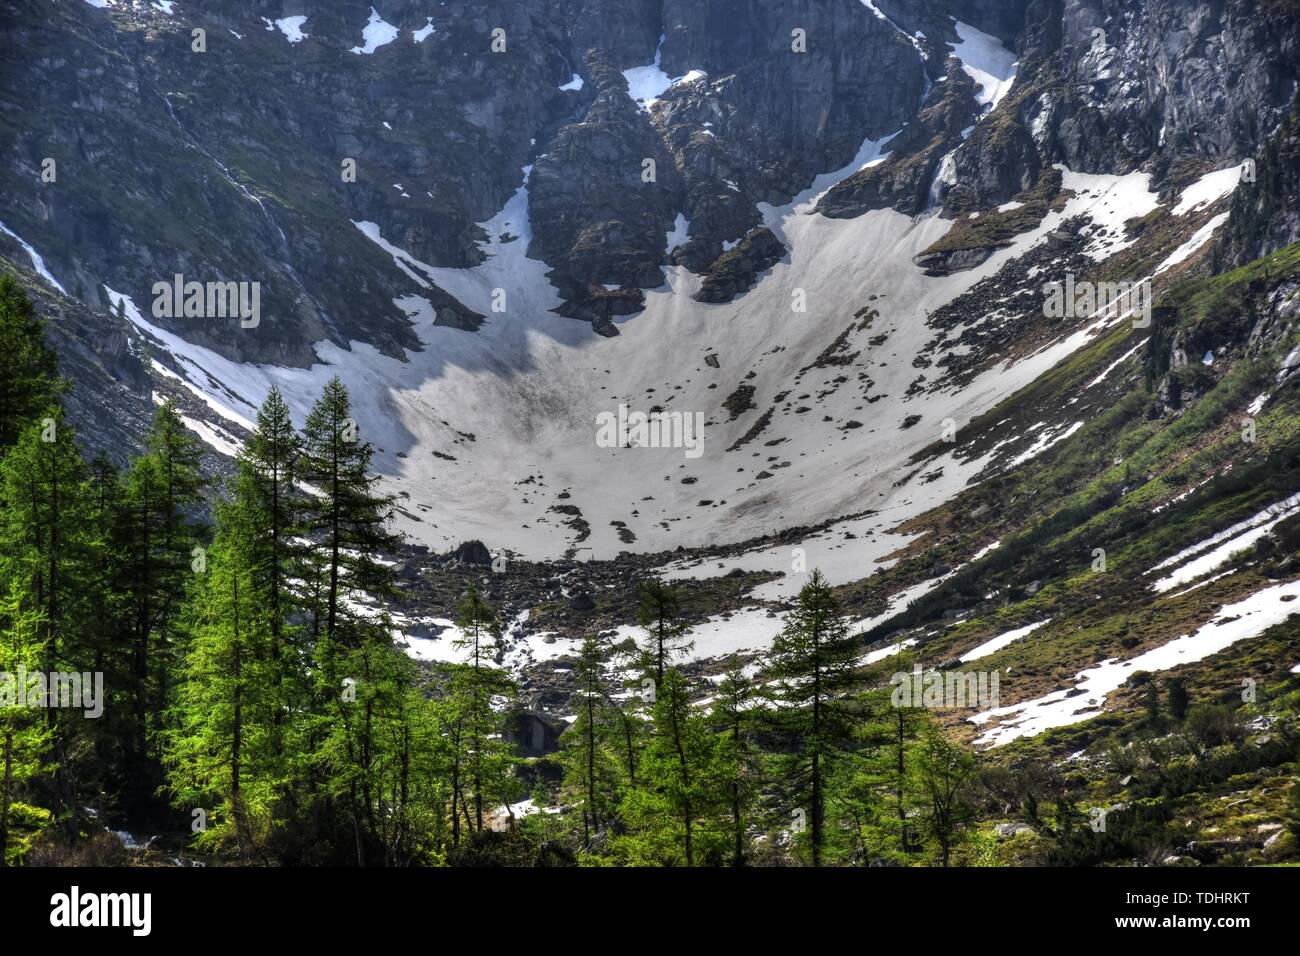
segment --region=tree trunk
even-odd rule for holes
[[[908,835],[904,797],[905,777],[905,724],[904,715],[900,707],[897,711],[897,784],[896,788],[897,800],[897,814],[900,824],[900,841],[902,852],[908,852]]]
[[[231,800],[237,838],[239,856],[242,861],[247,859],[249,852],[247,823],[241,796],[242,718],[242,659],[240,641],[238,574],[236,570],[232,572],[233,636],[233,670],[234,674],[232,739],[231,746]]]
[[[595,752],[594,729],[594,691],[591,686],[591,674],[588,678],[586,732],[587,730],[587,807],[584,816],[584,847],[590,844],[590,828],[588,823],[590,817],[590,826],[595,826],[595,796],[594,773]]]
[[[5,733],[3,785],[0,791],[0,867],[6,866],[9,823],[9,813],[12,791],[13,737],[13,730],[7,728]]]
[[[813,867],[821,866],[821,852],[823,836],[822,825],[822,785],[820,759],[820,750],[821,738],[820,734],[821,712],[820,708],[821,698],[820,688],[821,670],[819,665],[814,666],[812,706],[812,726],[813,746],[811,771],[812,769],[812,845]],[[814,634],[813,646],[815,656],[819,647],[816,634]]]

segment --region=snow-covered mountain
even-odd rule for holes
[[[1274,385],[1251,395],[1262,415],[1293,388],[1295,291],[1286,257],[1263,269],[1267,289],[1232,273],[1300,239],[1296,208],[1297,11],[1287,4],[1094,0],[799,0],[514,0],[362,3],[21,0],[3,14],[0,252],[67,321],[53,326],[81,389],[74,409],[92,442],[124,455],[152,403],[172,396],[219,460],[236,452],[271,385],[281,388],[299,421],[331,376],[346,382],[409,541],[441,553],[469,539],[546,571],[503,597],[515,616],[513,668],[552,662],[584,626],[527,612],[597,587],[569,559],[616,559],[705,587],[739,573],[745,587],[697,629],[698,660],[765,647],[806,567],[820,567],[840,587],[875,657],[941,640],[944,654],[984,656],[1059,638],[1064,616],[1037,607],[1040,580],[1069,572],[1059,544],[996,548],[1067,508],[1138,442],[1096,435],[1121,413],[1167,426],[1251,361],[1266,363]],[[183,280],[259,283],[258,321],[155,309],[156,284]],[[1150,481],[1150,507],[1175,507],[1234,464],[1183,473],[1189,458],[1171,452],[1122,477],[1126,493]],[[1172,290],[1212,273],[1238,276],[1253,303],[1228,316]],[[1097,300],[1053,314],[1051,288],[1092,282],[1143,288],[1145,298],[1116,308]],[[1083,651],[1040,663],[1039,682],[1080,664],[1080,688],[1113,692],[1118,671]],[[1006,713],[1040,729],[1074,706],[1031,682]],[[636,434],[636,414],[674,415],[667,448]],[[416,656],[438,657],[446,614],[426,607],[410,619],[434,630]],[[1021,600],[1043,612],[1003,621],[1000,610]],[[1280,620],[1272,603],[1252,635]]]
[[[232,261],[215,260],[201,221],[186,218],[165,193],[125,221],[84,195],[83,159],[64,159],[60,179],[42,184],[30,131],[10,142],[11,171],[32,184],[13,191],[3,221],[52,281],[75,286],[89,304],[118,305],[152,350],[156,376],[174,375],[208,407],[200,433],[222,454],[234,448],[271,383],[280,385],[301,417],[327,378],[339,373],[357,398],[360,421],[404,506],[403,531],[437,549],[477,536],[494,548],[535,558],[702,546],[876,510],[903,521],[946,499],[999,457],[958,447],[918,456],[1033,380],[1105,327],[1086,320],[1038,333],[1031,347],[989,348],[1004,320],[975,289],[1006,270],[1025,272],[1024,296],[1068,267],[1067,254],[1043,256],[1062,231],[1088,236],[1081,253],[1097,261],[1130,245],[1123,226],[1178,199],[1149,169],[1172,160],[1167,149],[1103,172],[1050,161],[1088,151],[1052,142],[1069,126],[1055,97],[1016,90],[1046,72],[1026,33],[1000,38],[940,10],[845,2],[806,8],[747,3],[738,29],[720,29],[728,9],[626,2],[631,36],[595,37],[586,14],[566,25],[564,70],[554,66],[542,14],[453,4],[421,16],[409,2],[349,18],[348,4],[249,18],[234,8],[122,3],[34,5],[10,22],[11,72],[49,43],[87,47],[79,66],[32,58],[46,98],[66,82],[83,154],[116,165],[124,144],[99,118],[120,103],[156,120],[181,157],[150,173],[221,204]],[[914,261],[960,225],[944,197],[974,187],[961,176],[989,129],[1029,114],[1037,167],[1060,172],[1050,208],[1027,220],[973,267],[937,276]],[[337,168],[303,120],[330,104],[330,82],[350,79],[371,85],[364,113],[333,103],[354,141],[330,144],[337,155],[358,154],[358,182],[318,182],[337,256],[330,281],[351,270],[336,298],[316,288],[300,242],[318,230],[276,170],[251,164],[250,154]],[[153,285],[173,275],[261,280],[266,321],[249,330],[228,322],[152,316]],[[482,201],[463,204],[461,262],[418,239],[431,197],[427,167],[450,159],[450,171],[505,198],[488,217]],[[702,416],[702,450],[600,447],[597,417],[620,409]],[[422,125],[420,96],[375,84],[405,70],[447,86],[438,97],[482,136],[515,146],[515,176],[499,172],[500,155],[457,159],[457,131]],[[539,73],[557,70],[555,119],[479,115],[483,87],[521,107],[486,74],[500,63]],[[922,208],[867,202],[826,215],[822,204],[871,172],[921,165]],[[247,88],[254,114],[281,113],[285,123],[264,128],[225,103],[209,130],[207,100],[226,90],[211,64],[249,65],[253,45],[281,90]],[[1250,141],[1199,150],[1220,175],[1189,181],[1204,205],[1231,191]],[[1095,101],[1109,74],[1148,25],[1126,14],[1104,56],[1088,46]],[[911,133],[940,109],[965,117],[942,156]],[[641,300],[630,315],[613,304],[594,319],[603,336],[559,313],[607,293]],[[1097,9],[1062,13],[1060,60]],[[1163,274],[1213,237],[1209,221],[1152,272]],[[764,229],[776,240],[777,258],[745,259],[739,246]],[[1042,434],[1006,435],[998,452],[1027,454],[1051,444]],[[645,245],[623,217],[660,206],[663,213]],[[721,272],[740,266],[742,294],[701,296]],[[200,54],[182,47],[194,25],[207,24],[209,48]],[[663,175],[643,183],[640,149],[658,156]],[[1264,100],[1279,114],[1287,83],[1271,76]],[[930,317],[946,308],[967,311],[965,319],[937,330]],[[993,195],[985,216],[1018,208],[1011,196]],[[1020,73],[1016,45],[1035,56],[1035,74]],[[373,144],[398,138],[419,162]],[[189,254],[159,234],[189,232]],[[796,99],[819,102],[815,128]],[[885,541],[860,556],[878,559],[895,547]],[[118,60],[117,72],[94,68],[98,57]],[[505,52],[493,53],[497,14]],[[179,220],[158,230],[156,214]],[[785,86],[797,101],[772,99]]]

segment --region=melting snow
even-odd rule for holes
[[[862,659],[863,665],[869,665],[898,654],[902,651],[917,644],[917,639],[907,639],[869,652]]]
[[[1158,592],[1166,592],[1216,570],[1229,561],[1233,554],[1248,548],[1265,535],[1278,523],[1300,510],[1300,493],[1272,505],[1253,516],[1181,551],[1155,566],[1152,571],[1160,570],[1182,564],[1177,570],[1155,582],[1151,587]]]
[[[656,47],[654,59],[651,64],[632,68],[622,71],[628,85],[629,96],[638,103],[642,110],[649,111],[650,107],[672,86],[708,76],[703,71],[691,70],[681,77],[671,78],[660,68],[663,45],[665,38],[662,34]]]
[[[764,221],[790,250],[745,297],[724,305],[694,302],[701,278],[676,265],[664,267],[665,285],[647,291],[644,313],[615,320],[621,335],[603,339],[582,323],[554,314],[561,301],[540,260],[529,259],[528,175],[497,215],[484,223],[483,262],[469,269],[423,263],[362,219],[355,225],[408,276],[416,293],[395,298],[423,348],[396,359],[358,341],[349,350],[322,340],[310,369],[235,363],[152,325],[130,307],[128,317],[170,353],[189,387],[231,419],[247,420],[275,383],[300,423],[328,379],[337,373],[349,387],[387,492],[408,492],[396,526],[426,546],[443,547],[472,537],[531,558],[559,557],[572,543],[573,531],[549,507],[566,490],[590,527],[590,556],[605,559],[630,548],[611,521],[626,522],[640,551],[746,540],[782,527],[817,524],[837,515],[864,514],[870,541],[812,535],[807,566],[858,578],[907,539],[885,532],[953,496],[989,464],[954,448],[925,463],[926,481],[915,480],[911,456],[935,443],[944,418],[968,422],[1087,343],[1104,322],[1066,335],[1028,358],[1001,363],[963,388],[904,396],[916,372],[905,357],[917,354],[933,335],[923,318],[1039,243],[1065,219],[1081,215],[1105,224],[1147,201],[1146,178],[1065,174],[1067,187],[1085,190],[974,269],[944,278],[925,277],[911,260],[952,227],[949,221],[877,210],[847,221],[817,215],[815,202],[836,181],[883,158],[889,138],[868,142],[844,168],[822,175],[784,207],[760,206]],[[869,334],[885,332],[902,360],[870,368],[875,392],[889,397],[864,413],[861,391],[834,388],[835,368],[808,373],[800,387],[831,392],[806,417],[779,405],[760,441],[726,452],[838,331],[822,322],[790,321],[792,297],[800,287],[833,302],[863,303],[876,294],[880,315]],[[679,448],[601,449],[594,440],[598,413],[653,400],[667,409],[706,413],[703,457],[687,461]],[[420,291],[435,285],[486,318],[475,334],[434,324],[434,307]],[[716,413],[720,393],[708,386],[755,369],[755,411],[731,420]],[[791,568],[789,549],[760,550],[752,560],[782,572]],[[798,587],[789,574],[756,596]],[[723,365],[717,373],[703,362],[706,352],[718,351]],[[850,416],[866,422],[857,432],[840,427]],[[900,427],[912,412],[924,415],[918,427]],[[1123,214],[1105,203],[1130,200]],[[504,295],[505,313],[492,307]]]
[[[1189,239],[1162,261],[1155,271],[1158,274],[1183,262],[1208,242],[1216,230],[1228,220],[1230,213],[1224,212],[1215,216],[1204,225]]]
[[[1099,384],[1115,369],[1145,345],[1148,339],[1144,338],[1136,345],[1111,364],[1096,377],[1087,384],[1084,388],[1090,388]]]
[[[299,15],[275,20],[274,24],[285,36],[291,44],[299,43],[309,37],[301,29],[308,17]]]
[[[181,414],[181,419],[188,428],[193,431],[208,445],[223,454],[232,457],[236,456],[242,447],[242,443],[232,438],[213,426],[204,421]]]
[[[1051,430],[1044,430],[1032,446],[1012,459],[1004,468],[1009,469],[1019,465],[1037,456],[1049,448],[1063,441],[1083,427],[1083,422],[1079,421],[1053,433]]]
[[[1233,191],[1239,183],[1243,171],[1241,165],[1235,165],[1230,167],[1206,174],[1184,189],[1172,211],[1174,215],[1183,215],[1213,202]]]
[[[688,240],[689,232],[689,222],[682,213],[678,213],[675,218],[673,228],[667,233],[665,251],[667,253],[682,245]]]
[[[363,31],[364,47],[354,47],[349,50],[356,54],[373,54],[379,47],[393,42],[399,34],[398,28],[384,21],[376,9],[371,6],[370,17]]]
[[[994,107],[1013,85],[1018,62],[1014,53],[1006,48],[997,38],[961,21],[955,21],[954,26],[961,41],[953,45],[953,54],[961,60],[963,70],[981,88],[975,99],[982,106]]]
[[[422,42],[436,31],[432,23],[432,17],[426,17],[426,25],[417,30],[412,31],[412,35],[414,42],[418,44]]]
[[[972,723],[983,725],[995,719],[1018,715],[986,730],[977,740],[978,744],[999,746],[1023,736],[1032,736],[1052,728],[1073,724],[1102,714],[1107,695],[1122,686],[1131,675],[1139,671],[1157,672],[1200,661],[1244,639],[1254,637],[1300,611],[1295,599],[1300,596],[1300,580],[1265,588],[1239,602],[1224,606],[1204,625],[1195,631],[1126,661],[1109,659],[1078,674],[1076,688],[1056,691],[1036,699],[983,712],[971,718]]]
[[[988,656],[1001,649],[1021,639],[1050,622],[1052,618],[1020,627],[993,638],[962,655],[959,661],[967,662]]]
[[[890,26],[901,36],[906,39],[924,58],[925,52],[918,39],[925,39],[924,34],[918,31],[915,36],[911,36],[878,8],[872,0],[861,0],[864,6],[868,8],[876,17]]]

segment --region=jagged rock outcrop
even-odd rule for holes
[[[1244,174],[1233,195],[1230,206],[1230,219],[1219,239],[1216,251],[1220,265],[1238,266],[1268,254],[1300,239],[1300,92],[1291,112],[1274,137],[1267,142],[1257,157],[1249,157],[1256,163],[1250,176]]]
[[[95,308],[108,308],[104,286],[129,294],[144,311],[151,283],[172,277],[260,283],[264,318],[255,333],[209,319],[158,317],[159,324],[233,359],[302,366],[313,362],[316,341],[367,342],[390,356],[418,346],[407,312],[392,301],[414,293],[430,300],[436,325],[473,332],[484,316],[445,292],[420,264],[466,268],[484,260],[482,228],[519,187],[529,163],[533,254],[544,259],[565,304],[559,310],[611,332],[610,317],[639,311],[642,290],[662,284],[661,266],[675,261],[701,271],[758,222],[757,202],[785,202],[819,173],[849,161],[864,138],[893,132],[909,119],[926,81],[922,58],[907,37],[859,3],[651,0],[453,0],[435,5],[393,0],[379,10],[373,40],[365,39],[373,8],[356,0],[324,5],[264,0],[215,0],[199,5],[114,4],[108,7],[19,0],[6,11],[0,42],[10,78],[5,91],[8,134],[0,144],[0,162],[23,187],[7,195],[0,216],[19,236],[39,235],[45,261],[71,292]],[[649,111],[630,100],[620,71],[654,62],[672,79],[699,70],[706,76],[672,86]],[[360,223],[408,255],[401,260],[355,228]],[[681,216],[690,229],[676,251],[665,240]],[[42,160],[58,162],[58,180],[42,181]],[[794,28],[806,31],[806,50],[791,49]],[[642,182],[645,158],[656,161],[654,182]]]
[[[784,257],[786,249],[768,228],[760,227],[751,231],[732,248],[722,253],[706,272],[702,286],[693,296],[697,301],[717,303],[728,302],[752,288],[759,275]]]
[[[653,109],[654,122],[673,151],[687,184],[683,214],[690,224],[689,237],[672,259],[698,272],[708,268],[723,251],[723,242],[736,242],[760,222],[755,202],[785,203],[821,173],[843,166],[853,158],[865,138],[881,138],[902,128],[914,115],[927,83],[925,63],[913,40],[861,4],[767,3],[760,0],[705,4],[687,0],[668,0],[665,6],[664,68],[671,77],[701,70],[705,77],[671,87]],[[791,30],[806,31],[806,53],[791,51]]]
[[[859,171],[833,187],[818,204],[818,211],[831,218],[851,218],[872,209],[891,208],[908,215],[914,215],[926,208],[940,163],[963,142],[963,132],[974,126],[979,110],[975,97],[975,85],[956,58],[948,58],[944,83],[934,86],[917,118],[888,144],[890,156],[883,162]]]
[[[57,293],[27,269],[26,256],[9,238],[0,232],[0,272],[13,273],[31,299],[37,314],[44,318],[48,340],[58,353],[60,374],[72,385],[62,400],[70,419],[76,424],[78,441],[90,457],[102,451],[119,466],[125,464],[129,456],[140,448],[155,411],[150,395],[153,387],[142,350],[127,323],[118,321],[114,316],[95,313],[73,297]]]
[[[452,560],[462,564],[478,566],[489,566],[492,562],[491,553],[482,541],[476,539],[463,542],[454,549],[450,556]]]
[[[564,299],[582,303],[592,299],[590,288],[606,285],[635,289],[660,285],[665,242],[682,202],[683,185],[673,161],[650,122],[650,116],[629,97],[627,82],[599,51],[592,50],[586,68],[598,93],[581,122],[560,128],[547,153],[538,158],[530,182],[530,213],[535,227],[529,254],[555,266],[550,277]],[[580,305],[571,312],[586,318],[586,311]]]
[[[1022,59],[1015,87],[954,153],[944,196],[944,214],[954,216],[1004,203],[1036,181],[1042,169],[1056,162],[1081,172],[1123,174],[1144,166],[1160,180],[1186,160],[1204,160],[1219,166],[1248,157],[1268,139],[1279,121],[1289,112],[1300,69],[1300,11],[1284,5],[1247,5],[1159,0],[1137,4],[1100,0],[1035,0],[1026,7],[1026,24],[1016,43]]]

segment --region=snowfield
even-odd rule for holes
[[[976,98],[979,104],[992,110],[1013,85],[1018,62],[1014,53],[1005,48],[998,39],[966,23],[957,20],[954,25],[961,42],[954,45],[953,54],[961,60],[963,70],[976,84],[981,91]]]
[[[960,656],[960,661],[964,663],[986,657],[1023,638],[1049,623],[1051,618],[1020,627],[993,638]]]
[[[1150,571],[1157,571],[1177,566],[1175,570],[1153,583],[1151,588],[1162,593],[1198,579],[1222,567],[1235,553],[1248,549],[1280,522],[1300,510],[1300,493],[1271,505],[1253,516],[1186,548],[1156,565]]]
[[[851,580],[906,542],[883,532],[953,496],[987,465],[955,446],[927,464],[924,482],[908,458],[937,441],[947,420],[959,427],[1031,381],[1119,319],[1111,315],[1056,340],[1022,361],[1000,365],[963,388],[904,395],[917,374],[910,361],[933,335],[924,318],[1046,237],[1062,220],[1081,214],[1112,235],[1123,220],[1156,203],[1144,173],[1118,177],[1063,173],[1075,197],[976,269],[943,278],[925,277],[911,259],[947,231],[949,221],[880,210],[847,221],[816,214],[817,197],[845,176],[882,158],[888,139],[867,143],[850,164],[817,180],[789,204],[760,210],[791,251],[746,295],[727,305],[694,302],[702,278],[678,267],[664,267],[664,285],[648,292],[645,312],[618,320],[619,337],[595,336],[587,325],[549,312],[561,303],[543,264],[524,255],[531,235],[526,167],[520,187],[497,215],[484,224],[486,261],[468,270],[429,266],[384,238],[375,224],[358,221],[358,241],[379,244],[418,288],[436,285],[488,318],[476,334],[434,325],[430,302],[416,293],[394,301],[410,318],[425,349],[397,361],[358,341],[348,351],[322,341],[311,369],[235,363],[154,326],[123,293],[129,319],[176,359],[188,386],[224,418],[246,427],[273,383],[283,391],[300,423],[327,379],[337,373],[350,388],[363,435],[374,444],[388,491],[403,495],[400,528],[415,540],[440,549],[470,538],[534,559],[555,558],[576,544],[575,533],[551,507],[563,491],[590,525],[590,556],[747,540],[785,527],[868,513],[851,548],[834,548],[827,533],[808,542],[809,565],[849,563],[835,578]],[[620,405],[705,414],[704,455],[692,460],[677,448],[599,448],[595,417]],[[836,381],[841,367],[804,368],[852,324],[863,306],[878,310],[869,328],[850,333],[845,348],[861,353],[853,369],[871,378],[871,388]],[[753,409],[730,421],[720,402],[752,373]],[[756,438],[728,452],[769,408],[771,420]],[[637,541],[623,542],[611,521],[624,521]],[[505,312],[493,312],[494,289],[504,292]],[[669,242],[682,238],[690,225],[681,218]],[[762,560],[789,567],[788,551]],[[865,340],[882,332],[888,339],[877,348]]]
[[[362,32],[364,46],[351,47],[350,52],[357,54],[372,54],[380,47],[391,43],[398,38],[399,31],[397,27],[384,21],[382,17],[375,8],[371,6],[369,19]],[[425,37],[418,37],[415,42],[420,42]]]

